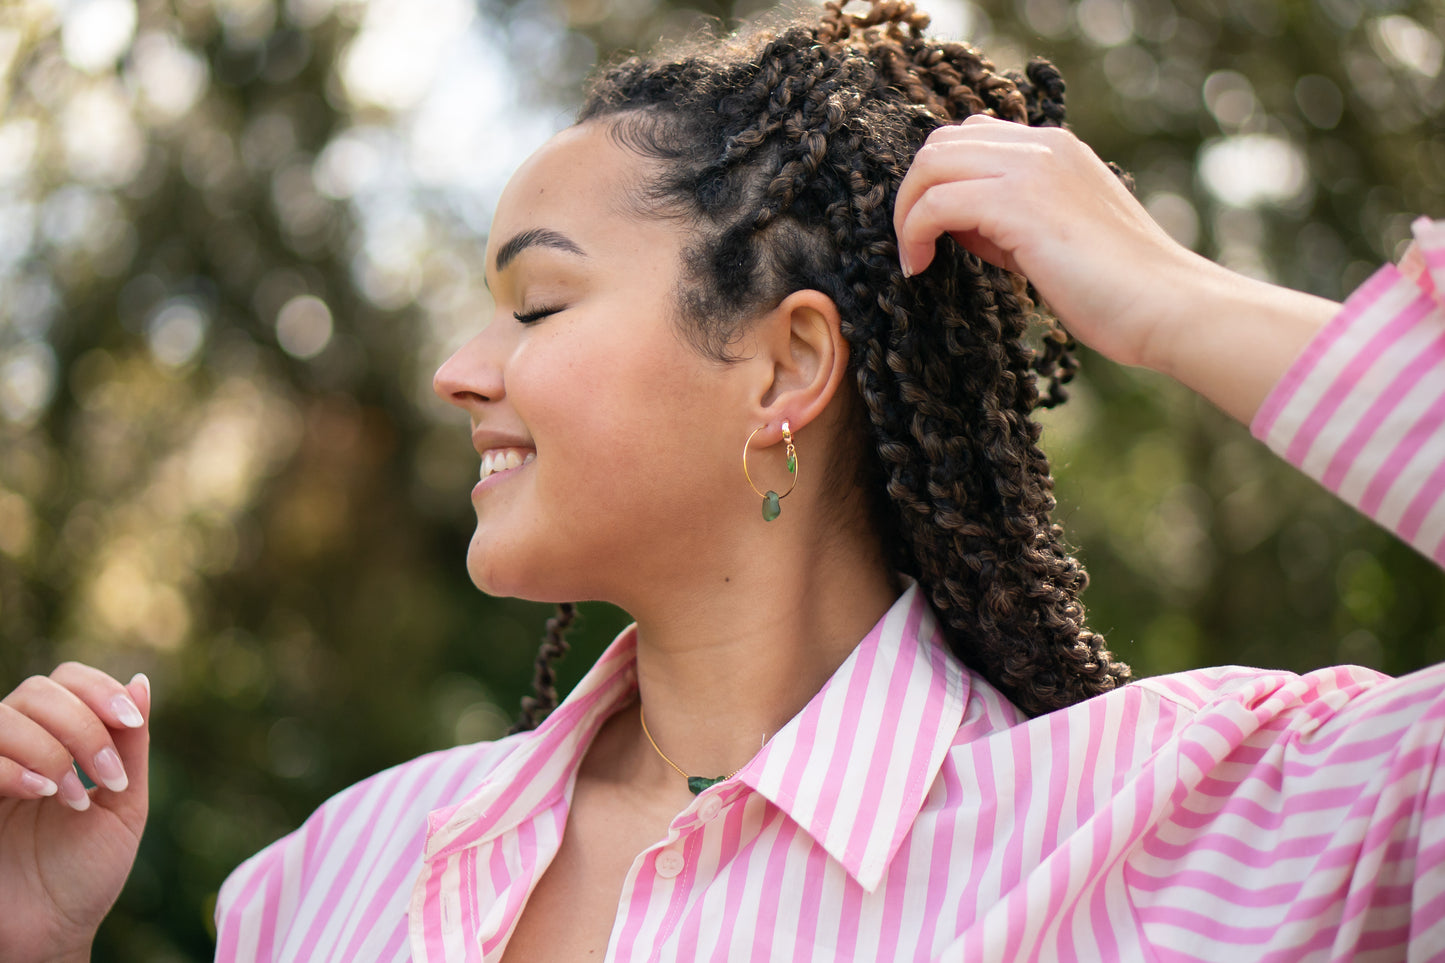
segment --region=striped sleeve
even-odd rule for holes
[[[1174,747],[1178,768],[1174,807],[1131,856],[1124,876],[1143,932],[1160,961],[1246,959],[1439,961],[1445,953],[1445,664],[1395,679],[1358,667],[1325,668],[1302,676],[1255,670],[1205,670],[1139,683],[1186,702],[1202,695],[1203,704]]]
[[[1251,426],[1252,433],[1297,467],[1440,565],[1445,566],[1445,372],[1445,222],[1422,218],[1413,225],[1415,240],[1399,266],[1383,266],[1347,300],[1341,311],[1308,345],[1264,401]]]

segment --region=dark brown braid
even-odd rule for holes
[[[575,603],[565,602],[557,605],[557,614],[547,621],[544,639],[535,659],[533,685],[535,695],[523,698],[521,715],[508,734],[512,734],[535,729],[557,705],[558,700],[553,663],[564,655],[569,649],[566,633],[578,615]]]
[[[1065,86],[1055,66],[1035,58],[1022,73],[1001,73],[967,44],[933,40],[922,34],[929,19],[906,0],[877,0],[856,16],[833,0],[819,22],[723,42],[671,61],[631,59],[603,73],[594,83],[578,122],[605,120],[618,142],[656,164],[660,178],[633,198],[639,214],[687,218],[697,237],[685,251],[679,309],[685,332],[700,352],[725,363],[748,321],[798,289],[818,289],[839,306],[865,424],[859,427],[876,457],[861,459],[860,478],[893,567],[917,579],[939,616],[952,651],[1030,714],[1040,714],[1110,690],[1130,677],[1086,624],[1079,596],[1089,580],[1051,519],[1053,482],[1032,411],[1060,403],[1077,366],[1065,331],[1035,312],[1031,289],[1022,279],[982,262],[944,236],[927,271],[912,279],[902,277],[891,220],[897,189],[912,159],[932,130],[979,112],[1038,127],[1063,125]],[[1028,343],[1036,328],[1043,329],[1039,347]]]

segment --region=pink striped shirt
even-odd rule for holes
[[[1142,681],[1068,709],[1028,721],[995,690],[946,653],[932,610],[914,586],[902,595],[809,704],[737,775],[700,794],[634,862],[624,882],[607,960],[1250,960],[1445,960],[1445,665],[1396,679],[1351,666],[1305,674],[1221,667]],[[224,884],[218,904],[218,960],[455,962],[499,959],[530,892],[559,848],[579,762],[601,723],[636,694],[633,629],[623,632],[559,709],[536,732],[431,754],[367,779],[324,804],[302,827],[243,864]],[[1276,386],[1251,427],[1259,438],[1439,562],[1445,554],[1445,224],[1418,223],[1418,250],[1365,283]]]

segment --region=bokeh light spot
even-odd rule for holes
[[[129,48],[136,28],[137,14],[134,0],[71,0],[65,7],[61,29],[62,50],[67,61],[79,70],[94,74],[109,70]]]
[[[1306,161],[1300,149],[1286,138],[1264,134],[1250,134],[1223,138],[1205,144],[1200,155],[1199,172],[1208,191],[1223,203],[1237,207],[1255,207],[1267,204],[1278,204],[1295,199],[1308,185]]]
[[[61,117],[61,134],[69,170],[77,179],[107,187],[119,187],[138,175],[144,160],[144,138],[131,113],[127,96],[114,79],[106,79],[75,95],[66,106]]]
[[[1114,47],[1127,41],[1133,36],[1133,16],[1129,6],[1121,0],[1082,0],[1074,10],[1081,32],[1092,42],[1103,47]]]
[[[283,349],[292,356],[302,360],[314,358],[324,350],[332,338],[333,322],[331,311],[324,301],[311,295],[301,295],[288,300],[278,313],[276,321],[277,339]]]
[[[209,81],[209,71],[207,63],[172,36],[158,32],[146,32],[135,42],[131,59],[131,72],[152,118],[160,122],[174,121],[186,114],[205,92]]]
[[[167,303],[152,317],[147,330],[147,341],[152,354],[159,362],[172,368],[184,366],[193,359],[203,344],[208,325],[207,317],[194,302],[187,299],[176,299]]]
[[[0,355],[0,413],[10,422],[22,425],[32,424],[49,403],[56,387],[57,363],[53,352],[48,344],[27,340],[4,355]]]
[[[1424,77],[1433,78],[1439,74],[1445,54],[1445,48],[1438,37],[1413,19],[1402,14],[1395,14],[1380,18],[1372,24],[1372,39],[1378,52],[1387,59]]]
[[[1260,110],[1252,84],[1244,75],[1232,70],[1221,70],[1210,74],[1203,84],[1203,96],[1207,107],[1221,127],[1228,131],[1235,131],[1249,123]]]

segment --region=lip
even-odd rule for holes
[[[520,435],[485,430],[478,428],[472,431],[471,436],[473,446],[479,455],[491,449],[520,448],[535,450],[535,444],[529,439]]]
[[[472,490],[473,497],[484,491],[504,482],[530,466],[535,459],[533,458],[514,468],[494,472],[484,479],[479,480]]]

